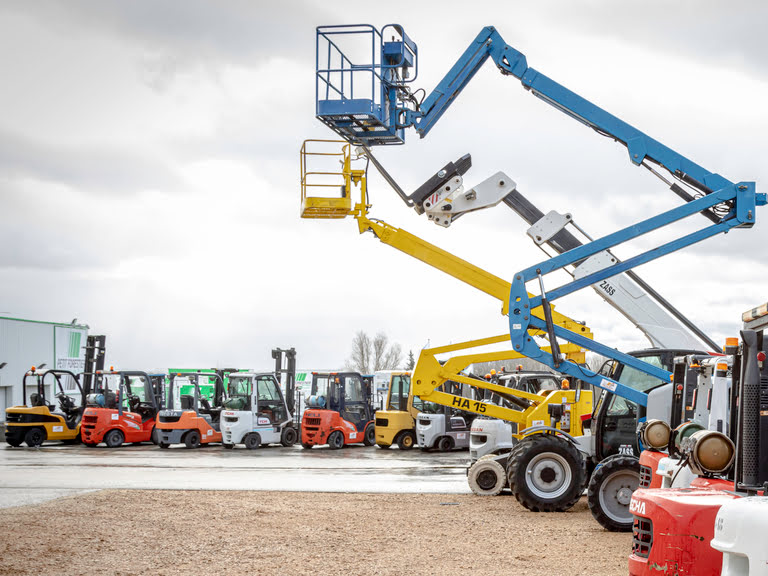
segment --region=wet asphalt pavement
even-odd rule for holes
[[[376,447],[349,446],[337,451],[322,447],[305,450],[300,447],[263,447],[253,451],[239,447],[227,451],[218,446],[203,447],[193,451],[180,446],[164,450],[153,445],[127,446],[112,450],[103,446],[92,448],[51,444],[36,449],[0,447],[0,507],[22,505],[95,489],[156,489],[235,490],[400,493],[469,493],[465,471],[469,452],[436,453],[419,451],[382,450]]]

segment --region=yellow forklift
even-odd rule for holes
[[[18,447],[24,442],[30,447],[38,447],[48,440],[75,444],[80,438],[80,425],[86,393],[82,387],[78,376],[67,370],[48,370],[38,371],[33,367],[23,376],[23,391],[24,405],[6,408],[5,440],[11,447]],[[79,403],[66,393],[62,380],[70,379],[75,383],[79,397]],[[58,407],[54,404],[50,404],[45,394],[45,389],[49,382],[58,402]],[[27,395],[28,388],[36,390]]]
[[[375,411],[375,424],[376,444],[383,449],[389,449],[394,443],[402,450],[409,450],[413,448],[416,442],[416,417],[419,413],[424,411],[424,402],[410,393],[411,387],[411,372],[393,372],[390,376],[390,380],[384,409]]]

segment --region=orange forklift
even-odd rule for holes
[[[110,448],[120,447],[124,442],[138,443],[151,441],[157,445],[155,418],[162,406],[165,378],[165,374],[151,375],[141,371],[110,371],[97,374],[96,392],[87,395],[85,409],[81,425],[81,439],[84,445],[92,447],[104,442]]]
[[[339,449],[348,444],[363,443],[367,446],[373,446],[375,442],[375,431],[369,392],[362,376],[356,372],[313,373],[311,392],[302,418],[301,431],[302,448],[309,449],[316,445],[328,444],[331,449]]]
[[[157,439],[160,448],[167,449],[170,445],[183,443],[189,449],[197,448],[202,444],[219,443],[223,440],[220,428],[220,418],[225,397],[223,380],[220,373],[199,373],[171,374],[167,395],[166,407],[158,412],[156,420]],[[213,405],[200,393],[200,377],[214,380],[214,390]],[[193,386],[193,394],[180,394],[181,385],[177,386],[177,379],[187,379]]]

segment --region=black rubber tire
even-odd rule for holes
[[[307,449],[308,450],[313,448],[313,444],[306,443],[302,443],[301,445],[303,449]]]
[[[152,430],[151,434],[150,439],[153,444],[158,445],[160,440],[159,439],[159,433],[156,428],[157,427],[153,427]]]
[[[6,441],[10,446],[14,447],[18,447],[24,442],[23,438],[17,437],[19,438],[10,439],[6,436]]]
[[[171,446],[170,445],[169,443],[159,442],[158,445],[161,449],[167,449]]]
[[[400,450],[411,450],[416,444],[416,437],[414,431],[403,431],[399,436],[396,442]]]
[[[254,432],[247,434],[244,438],[243,442],[246,448],[250,450],[254,450],[259,448],[261,444],[261,439],[258,433]]]
[[[331,449],[336,450],[341,449],[344,445],[344,434],[340,431],[336,430],[331,433],[328,437],[328,444]]]
[[[187,449],[195,449],[199,447],[201,443],[201,439],[200,434],[198,430],[191,430],[187,432],[184,438],[184,442]]]
[[[583,491],[585,469],[583,459],[579,451],[568,441],[550,434],[536,434],[525,438],[517,444],[510,454],[506,469],[509,486],[516,498],[526,509],[536,512],[563,512],[573,507],[579,499]],[[550,491],[545,485],[558,479],[558,474],[562,475],[561,484]]]
[[[375,445],[375,425],[371,421],[365,429],[364,434],[364,440],[363,442],[365,446],[371,446]]]
[[[46,438],[46,434],[44,429],[40,428],[31,428],[25,433],[24,440],[28,447],[37,447],[42,445]]]
[[[107,432],[104,437],[104,442],[108,448],[117,448],[121,446],[125,440],[124,435],[120,430],[114,429]]]
[[[507,484],[506,472],[504,468],[497,460],[491,458],[477,461],[469,468],[468,475],[468,482],[471,489],[474,494],[482,496],[495,496],[501,493]]]
[[[633,516],[629,511],[629,505],[632,493],[639,486],[640,476],[640,466],[639,459],[633,456],[621,455],[614,455],[601,462],[594,472],[589,482],[588,493],[588,504],[593,517],[607,530],[613,532],[631,532],[633,523]]]
[[[442,436],[436,444],[436,448],[441,452],[448,452],[453,450],[455,444],[453,438],[449,436]]]
[[[285,447],[292,447],[296,442],[298,438],[297,432],[295,428],[289,426],[284,428],[281,434],[281,445]]]
[[[234,448],[234,444],[222,443],[222,447],[225,449],[232,449]]]

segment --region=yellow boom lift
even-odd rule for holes
[[[475,352],[451,358],[443,365],[436,359],[439,355],[509,342],[509,333],[422,351],[413,376],[411,394],[426,401],[516,423],[519,437],[532,432],[555,429],[572,436],[582,436],[582,421],[592,415],[592,392],[588,390],[557,390],[542,396],[467,377],[460,372],[474,362],[505,361],[523,357],[514,351]],[[351,216],[357,221],[360,234],[370,232],[381,241],[499,300],[502,314],[507,315],[510,283],[404,230],[367,216],[369,210],[366,169],[352,169],[352,162],[364,156],[353,158],[351,145],[345,141],[323,140],[306,140],[300,151],[301,173],[301,218],[340,219]],[[449,380],[486,389],[508,398],[513,398],[518,410],[468,398],[442,391],[444,383]],[[591,330],[581,323],[552,310],[552,323],[590,338],[594,337]],[[585,359],[584,350],[572,343],[559,347],[566,358],[580,365]],[[341,170],[314,169],[318,162],[331,163],[340,162]],[[540,307],[530,311],[535,317],[544,318],[544,311]],[[546,332],[531,329],[529,335],[546,337]],[[353,203],[352,195],[357,189],[360,201]],[[326,194],[332,188],[337,194],[331,198]],[[385,437],[395,439],[398,435],[388,432]],[[403,419],[397,419],[398,426],[403,426]],[[414,425],[410,415],[410,426]]]

